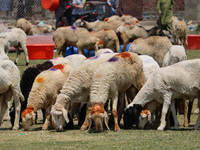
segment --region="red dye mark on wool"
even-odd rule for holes
[[[34,108],[32,107],[27,107],[23,112],[21,116],[24,117],[28,114],[32,112],[33,110],[34,112]]]
[[[130,59],[132,65],[134,62],[131,57],[131,54],[128,52],[123,52],[121,53],[114,56],[116,56],[123,57],[121,58],[126,58]]]
[[[50,70],[55,71],[59,69],[59,70],[63,71],[64,67],[64,65],[63,64],[59,64],[57,65],[56,65],[50,68]]]

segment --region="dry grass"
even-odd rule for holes
[[[122,128],[120,132],[114,132],[112,128],[109,132],[107,130],[102,133],[89,132],[85,131],[80,131],[77,125],[77,121],[75,120],[75,130],[68,130],[64,132],[56,132],[53,130],[42,131],[42,124],[41,118],[37,124],[32,126],[29,131],[25,131],[21,129],[17,131],[12,131],[10,122],[5,120],[0,128],[0,133],[1,137],[0,144],[0,149],[36,149],[49,149],[47,150],[56,149],[92,149],[107,149],[111,150],[122,149],[126,150],[135,149],[177,149],[186,150],[190,149],[192,150],[196,149],[200,149],[200,144],[199,142],[200,138],[200,134],[199,130],[196,131],[192,129],[197,119],[197,115],[192,114],[190,126],[187,128],[182,127],[183,121],[183,115],[178,115],[180,126],[178,131],[172,129],[167,131],[147,130],[137,130],[139,129],[125,130],[123,128],[123,122],[121,125]],[[200,52],[195,50],[196,51],[188,51],[188,58],[191,59],[199,57]],[[21,72],[22,73],[26,68],[23,54],[20,59],[19,66],[18,66]],[[37,64],[43,62],[47,60],[31,60],[29,64]],[[16,54],[9,54],[10,58],[13,60]],[[196,106],[197,100],[195,100],[194,108]]]

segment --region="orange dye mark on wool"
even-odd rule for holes
[[[38,83],[42,83],[43,82],[43,78],[41,77],[37,77],[36,82]]]
[[[109,19],[110,18],[105,18],[104,21],[108,21]]]
[[[107,31],[112,29],[104,29],[104,31]]]
[[[126,58],[130,59],[132,65],[134,62],[131,57],[131,54],[128,52],[123,52],[121,53],[114,56],[116,56],[123,57],[121,58]]]
[[[136,23],[139,23],[138,19],[137,21],[136,19]]]
[[[99,44],[102,45],[103,45],[103,41],[99,41]]]
[[[128,26],[132,25],[129,23],[125,23],[124,26],[128,25]]]
[[[139,114],[141,115],[145,114],[148,115],[149,113],[148,107],[146,105],[143,109],[143,111]]]
[[[105,111],[103,105],[99,104],[95,104],[95,106],[94,104],[91,110],[91,113],[92,115],[102,113],[106,112]]]
[[[27,107],[23,112],[21,116],[24,117],[28,114],[32,112],[34,109],[33,107]]]
[[[50,68],[51,71],[55,71],[59,69],[59,70],[63,71],[64,67],[64,65],[63,64],[59,64],[57,65],[56,65]]]

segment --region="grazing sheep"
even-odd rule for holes
[[[187,56],[185,52],[185,50],[183,46],[176,45],[172,45],[174,46],[171,46],[169,51],[167,53],[164,58],[163,67],[171,65],[184,60],[187,60]]]
[[[89,33],[91,33],[91,35],[95,36],[95,37],[100,39],[103,43],[103,48],[109,48],[113,50],[115,52],[119,53],[120,51],[120,45],[119,40],[116,34],[113,30],[109,29],[105,29],[95,32],[94,31]]]
[[[110,99],[112,100],[112,112],[114,119],[114,131],[119,131],[120,129],[119,125],[118,124],[118,118],[120,122],[120,120],[122,115],[118,113],[123,111],[125,104],[125,93],[128,88],[133,84],[136,88],[139,91],[145,82],[145,78],[143,70],[143,65],[141,60],[138,56],[137,54],[130,52],[122,52],[124,53],[117,54],[115,55],[107,61],[100,66],[98,67],[93,76],[92,80],[90,96],[90,102],[92,106],[91,113],[89,116],[90,123],[89,130],[93,119],[95,123],[96,130],[99,132],[103,132],[103,119],[108,129],[108,125],[107,123],[108,117],[107,113],[103,108],[107,100]],[[117,104],[120,103],[120,108],[117,109]]]
[[[14,46],[16,51],[17,55],[15,62],[16,65],[18,62],[19,57],[20,53],[19,47],[23,47],[21,48],[23,49],[26,61],[26,66],[28,66],[29,62],[28,50],[27,49],[26,45],[27,37],[25,33],[22,29],[16,28],[12,29],[10,29],[6,32],[4,32],[0,33],[0,40],[6,40],[7,42],[4,46],[6,53],[8,54],[9,51],[11,46]]]
[[[89,56],[89,51],[95,50],[96,51],[101,48],[103,47],[103,42],[99,39],[91,35],[86,29],[72,26],[67,26],[69,27],[61,27],[57,29],[57,30],[53,32],[53,40],[56,46],[57,51],[56,52],[56,57],[62,52],[63,57],[67,56],[66,55],[66,50],[67,46],[74,46],[78,48],[79,55],[80,53],[84,54],[84,49],[87,49],[88,51],[88,58]]]
[[[28,33],[28,35],[45,34],[46,33],[52,33],[53,30],[51,25],[45,25],[41,26],[37,25],[38,26],[32,26],[32,27]]]
[[[69,65],[58,64],[58,65],[52,67],[48,70],[42,72],[36,77],[29,95],[28,100],[27,108],[23,111],[22,116],[22,125],[24,129],[25,130],[29,130],[30,125],[35,122],[35,112],[40,109],[45,109],[46,111],[46,115],[45,113],[46,118],[45,122],[42,128],[44,130],[48,129],[49,124],[50,120],[50,114],[51,106],[55,103],[57,96],[62,88],[63,85],[65,80],[67,79],[69,74],[71,70],[71,66]]]
[[[52,121],[56,130],[58,131],[62,131],[65,120],[68,122],[68,118],[67,116],[69,109],[71,103],[77,103],[88,102],[89,94],[90,90],[91,80],[95,70],[104,62],[110,59],[114,54],[109,53],[105,53],[100,55],[99,55],[89,58],[83,62],[83,63],[80,67],[75,70],[71,72],[62,89],[56,100],[56,102],[54,106],[52,106],[51,114],[52,116]],[[82,125],[81,130],[86,130],[88,126],[87,119],[86,122]]]
[[[0,91],[0,126],[1,126],[3,119],[3,117],[8,107],[8,102],[11,101],[12,97],[15,104],[15,108],[16,110],[15,115],[15,119],[13,129],[18,131],[19,127],[20,108],[21,108],[19,97],[23,102],[24,100],[24,98],[21,92],[20,87],[20,72],[16,65],[10,60],[5,60],[1,59],[0,62],[0,84],[1,82]]]
[[[176,45],[184,45],[186,51],[186,49],[188,44],[187,41],[187,26],[185,22],[183,21],[179,21],[177,17],[173,16],[171,20],[172,29],[174,41],[175,46]]]
[[[88,29],[90,31],[99,31],[103,29],[111,29],[116,33],[117,28],[124,23],[120,21],[104,21],[92,22],[88,22],[82,19],[79,19],[75,21],[74,26],[81,27]]]
[[[16,26],[17,28],[21,28],[26,34],[27,36],[30,30],[31,30],[32,26],[31,22],[30,22],[27,20],[23,18],[22,18],[18,20],[17,19]]]
[[[140,55],[148,55],[152,57],[159,65],[161,68],[163,65],[164,58],[167,53],[172,45],[172,44],[168,38],[167,37],[157,36],[152,36],[145,39],[140,38],[133,41],[130,46],[129,50],[130,52],[134,52]]]
[[[193,60],[187,60],[179,62],[170,66],[158,69],[155,71],[138,93],[133,101],[129,104],[125,110],[124,116],[125,128],[130,128],[134,122],[138,125],[139,117],[140,113],[145,105],[153,100],[155,100],[160,103],[163,103],[161,121],[161,123],[157,130],[163,130],[166,124],[165,117],[169,107],[169,105],[174,119],[175,129],[178,129],[178,122],[175,110],[174,99],[187,98],[192,102],[194,98],[199,96],[199,91],[200,87],[199,83],[200,59],[195,59]],[[200,120],[200,113],[198,119],[194,127],[196,130],[199,126]]]
[[[24,101],[19,101],[21,102],[20,119],[20,123],[21,121],[21,113],[25,110],[27,106],[27,102],[29,95],[30,92],[34,81],[37,75],[43,71],[48,69],[52,67],[53,66],[52,62],[48,61],[47,61],[42,64],[39,64],[28,67],[23,73],[21,78],[20,85],[21,90],[24,97]],[[15,111],[14,102],[10,108],[10,112],[9,114],[11,119],[10,119],[12,126],[14,125],[15,115]],[[45,117],[45,111],[46,110],[42,109],[43,115],[43,120]]]
[[[95,56],[105,53],[114,53],[114,51],[110,49],[106,48],[105,49],[101,49],[96,52],[95,55]]]

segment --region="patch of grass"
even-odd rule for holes
[[[183,124],[183,115],[178,115],[180,126],[178,131],[172,129],[167,131],[147,130],[137,130],[139,129],[125,130],[123,128],[123,123],[121,123],[121,132],[114,132],[112,128],[109,132],[107,130],[102,133],[97,133],[84,131],[80,131],[78,127],[73,130],[68,130],[64,132],[56,132],[53,130],[42,131],[42,123],[41,119],[38,124],[31,126],[30,131],[25,131],[21,129],[17,131],[12,131],[10,122],[5,120],[0,128],[0,133],[1,137],[0,144],[0,149],[7,149],[11,150],[22,149],[29,149],[33,150],[40,149],[46,149],[50,150],[61,149],[70,149],[83,150],[81,149],[94,150],[98,149],[105,150],[114,150],[119,149],[126,150],[135,149],[133,150],[147,149],[151,150],[160,149],[174,149],[189,150],[200,149],[200,143],[199,145],[200,135],[200,130],[194,131],[193,127],[198,116],[192,113],[190,126],[186,128],[182,126]],[[25,64],[25,59],[23,54],[21,54],[19,61],[18,67],[21,73],[21,75],[27,67],[23,65]],[[200,58],[200,51],[196,50],[188,50],[188,59]],[[30,65],[42,63],[48,60],[30,60]],[[11,60],[15,60],[15,53],[8,53]],[[198,100],[195,100],[193,112],[195,108]],[[77,122],[75,122],[76,127],[77,126]]]

